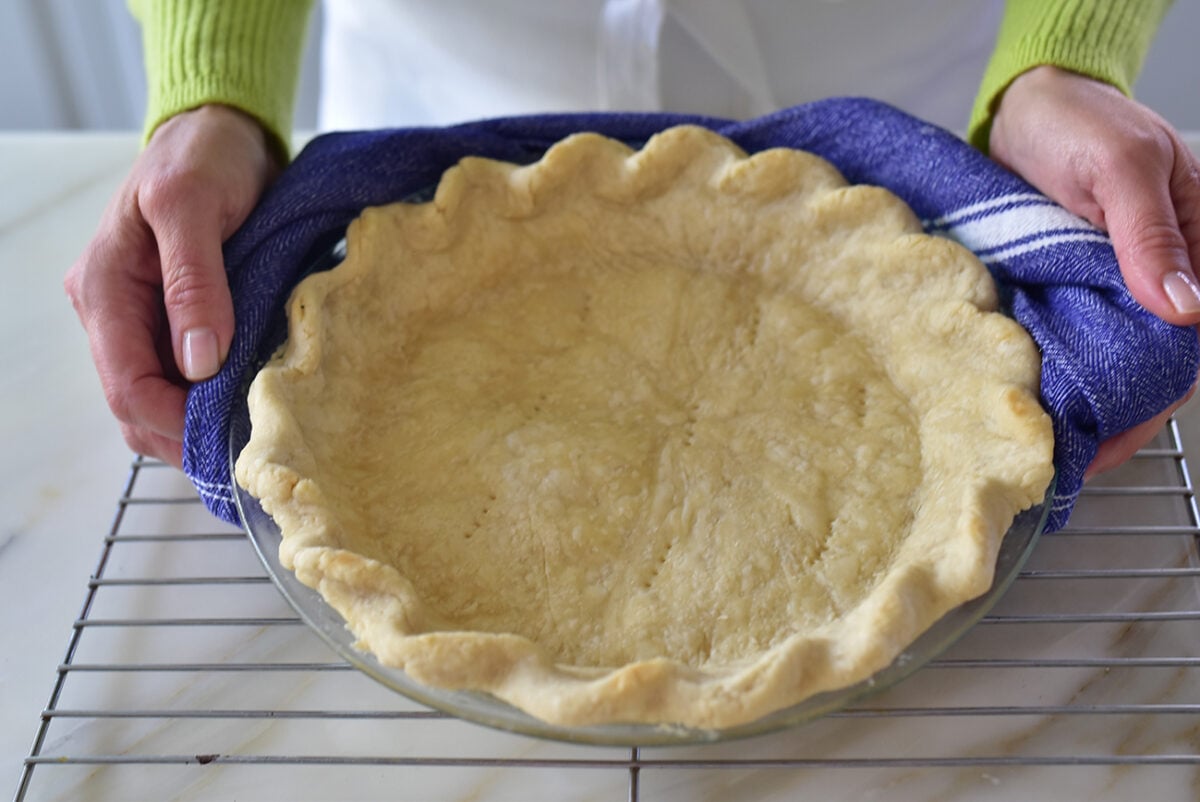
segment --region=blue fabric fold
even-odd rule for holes
[[[850,182],[882,185],[906,200],[930,232],[957,239],[978,254],[996,279],[1011,314],[1029,331],[1042,351],[1041,401],[1054,422],[1057,483],[1047,530],[1065,525],[1099,442],[1160,413],[1190,389],[1200,358],[1195,331],[1166,324],[1141,308],[1125,288],[1110,241],[1102,232],[1067,212],[950,133],[874,100],[842,97],[799,106],[744,122],[670,114],[566,114],[495,119],[442,128],[419,128],[326,134],[309,143],[225,246],[225,260],[234,302],[236,331],[226,363],[215,377],[194,386],[188,394],[183,467],[210,510],[225,521],[239,522],[230,478],[229,445],[232,411],[291,290],[312,262],[339,241],[349,223],[366,207],[403,200],[436,184],[443,172],[468,154],[522,163],[534,162],[549,146],[572,133],[591,130],[636,146],[664,128],[683,123],[703,125],[731,139],[748,152],[783,146],[812,151],[833,163]]]

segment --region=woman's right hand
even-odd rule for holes
[[[91,352],[108,404],[121,425],[125,442],[135,451],[181,466],[186,392],[190,384],[215,375],[227,354],[234,330],[233,308],[223,262],[222,243],[241,225],[281,167],[268,144],[265,132],[254,119],[229,107],[210,105],[177,115],[158,127],[105,211],[96,234],[66,276],[64,285],[89,339]]]
[[[1132,296],[1147,310],[1165,321],[1182,326],[1198,326],[1200,317],[1200,165],[1171,126],[1159,115],[1105,83],[1051,66],[1039,66],[1017,77],[1003,95],[990,136],[991,155],[1063,206],[1109,233],[1122,275]],[[1104,441],[1088,471],[1089,476],[1120,465],[1151,440],[1191,392],[1154,418]]]

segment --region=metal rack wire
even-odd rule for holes
[[[139,458],[133,463],[20,778],[14,799],[597,799],[658,800],[708,798],[858,798],[882,791],[896,798],[1042,798],[1053,787],[1053,798],[1193,798],[1200,784],[1200,517],[1178,422],[1173,421],[1157,441],[1109,478],[1085,490],[1068,529],[1044,537],[1030,562],[998,607],[946,654],[891,690],[806,727],[755,739],[700,747],[661,749],[586,747],[531,740],[459,722],[399,698],[335,658],[280,599],[241,531],[215,523],[177,472]]]

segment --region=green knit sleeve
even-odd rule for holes
[[[1004,90],[1020,74],[1036,66],[1049,64],[1107,82],[1129,95],[1157,29],[1172,0],[1008,0],[994,49],[974,105],[968,129],[968,140],[986,153],[993,115]]]
[[[148,102],[143,134],[146,140],[160,124],[173,115],[211,102],[229,105],[252,115],[264,126],[279,154],[286,160],[302,50],[312,0],[129,0],[129,8],[142,26],[148,93]]]

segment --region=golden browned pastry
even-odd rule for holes
[[[983,266],[960,245],[924,234],[907,205],[879,187],[849,186],[829,164],[810,154],[780,148],[749,157],[711,131],[684,126],[658,134],[638,152],[594,134],[571,136],[530,167],[468,158],[446,173],[432,202],[369,209],[350,227],[344,264],[304,280],[291,298],[288,346],[257,376],[249,396],[253,436],[236,465],[237,477],[282,529],[281,561],[341,613],[363,648],[429,686],[485,691],[554,724],[655,722],[724,729],[863,679],[885,666],[938,617],[989,588],[1000,540],[1017,512],[1042,500],[1052,473],[1051,425],[1036,401],[1039,355],[1023,328],[996,312],[996,288]]]

